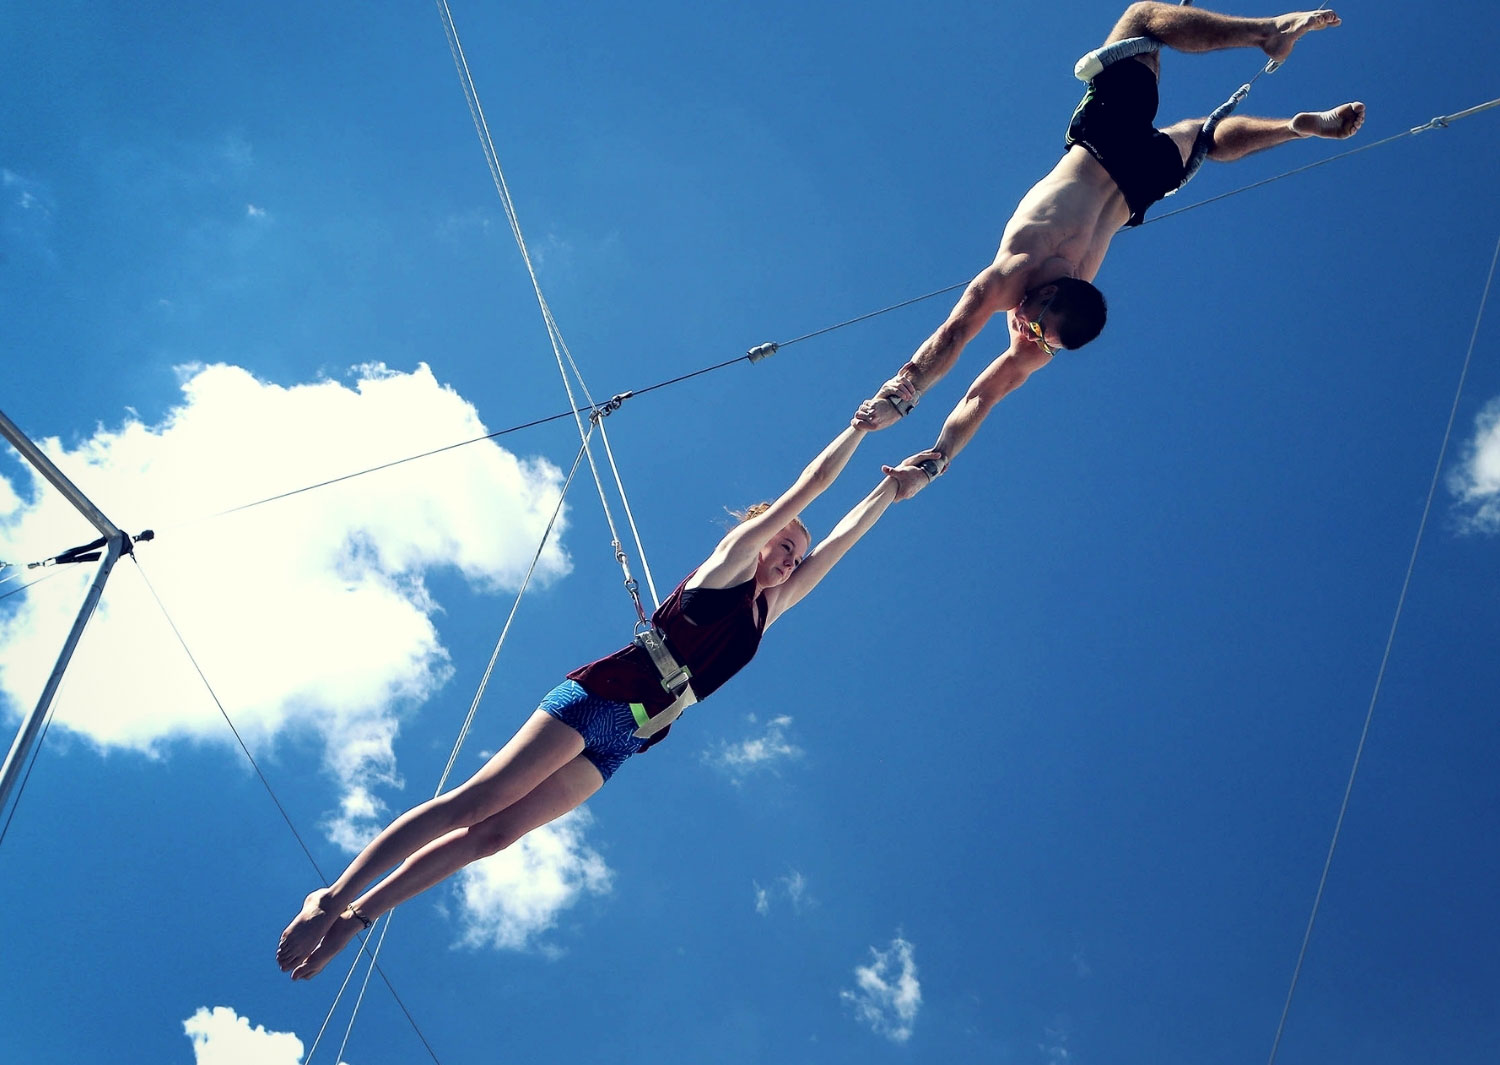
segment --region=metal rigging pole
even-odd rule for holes
[[[99,510],[4,413],[0,411],[0,433],[98,530],[103,538],[104,555],[98,570],[65,641],[61,652],[35,707],[23,721],[0,771],[0,811],[4,810],[24,769],[31,750],[37,742],[49,708],[76,647],[99,602],[106,580],[118,559],[133,548],[132,540]]]

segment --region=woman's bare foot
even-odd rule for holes
[[[1296,12],[1280,16],[1275,19],[1275,32],[1262,46],[1266,54],[1277,63],[1285,61],[1297,41],[1306,33],[1340,25],[1341,19],[1330,9],[1312,12]]]
[[[350,912],[346,910],[336,916],[316,947],[292,972],[292,980],[307,980],[318,974],[338,952],[342,950],[356,934],[364,928],[365,924]]]
[[[1299,113],[1290,120],[1292,130],[1300,136],[1330,139],[1342,139],[1352,136],[1362,125],[1365,118],[1365,105],[1361,102],[1350,102],[1327,111]]]
[[[303,963],[318,945],[339,915],[341,908],[335,907],[330,901],[330,889],[320,888],[307,896],[303,908],[281,935],[276,954],[278,967],[283,971],[291,970]]]

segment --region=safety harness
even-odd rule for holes
[[[648,621],[637,632],[634,643],[646,650],[659,674],[662,687],[673,696],[673,701],[661,712],[653,717],[648,715],[643,704],[630,703],[638,727],[633,734],[639,738],[648,739],[664,729],[678,718],[685,709],[699,701],[691,686],[691,670],[677,661],[666,643],[664,634]]]

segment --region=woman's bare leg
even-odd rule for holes
[[[371,921],[474,861],[506,848],[530,831],[557,818],[577,807],[599,789],[603,781],[598,769],[580,754],[547,778],[523,798],[477,824],[456,829],[420,848],[403,862],[399,868],[352,904],[364,917]],[[292,979],[308,979],[320,972],[364,925],[355,916],[337,915],[315,949],[293,970]]]
[[[465,783],[402,814],[369,843],[330,887],[313,892],[306,898],[303,908],[283,932],[277,949],[277,963],[285,971],[300,966],[357,894],[384,871],[436,839],[454,831],[476,825],[521,800],[581,752],[584,743],[578,732],[538,710],[503,748]]]

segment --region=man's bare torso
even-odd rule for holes
[[[1112,238],[1127,221],[1131,213],[1122,193],[1101,165],[1084,148],[1075,145],[1064,154],[1052,171],[1032,187],[1021,200],[1005,230],[995,262],[1023,256],[1038,265],[1050,263],[1050,267],[1029,278],[1025,287],[1029,289],[1065,275],[1064,262],[1072,267],[1072,276],[1091,282],[1098,272]]]

